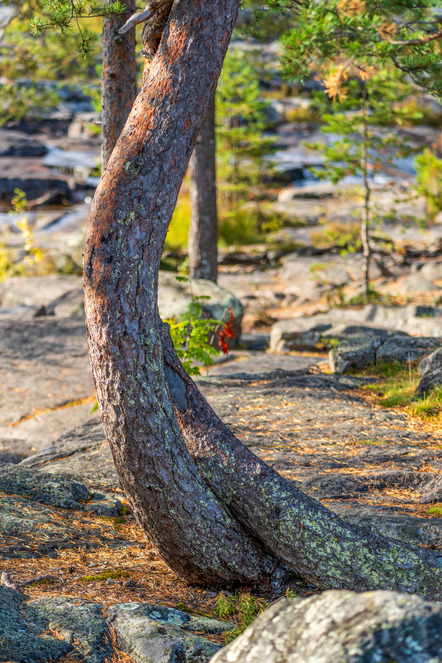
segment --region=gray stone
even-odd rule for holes
[[[310,478],[302,482],[299,487],[300,489],[316,499],[350,499],[355,497],[362,493],[366,493],[369,489],[367,484],[355,478],[341,475],[332,475],[328,474]]]
[[[294,187],[286,187],[281,190],[278,197],[278,202],[285,203],[298,199],[314,199],[319,200],[332,197],[336,194],[336,186],[329,182],[318,182],[309,185]],[[314,165],[317,165],[320,159],[316,158]]]
[[[91,417],[92,404],[91,402],[81,405],[73,405],[35,413],[34,416],[25,417],[22,421],[16,422],[14,426],[0,425],[0,462],[9,462],[16,463],[31,455],[51,445],[59,439],[61,435],[69,429],[88,421]],[[8,461],[2,450],[12,452],[14,456]],[[15,460],[15,456],[20,459]],[[31,414],[33,414],[30,406]]]
[[[51,446],[25,459],[20,465],[32,468],[44,468],[44,471],[51,474],[62,475],[85,483],[90,490],[109,492],[119,490],[119,484],[111,452],[105,437],[100,418],[95,416],[86,423],[67,431]]]
[[[37,308],[36,314],[42,316],[53,316],[67,318],[84,316],[84,297],[82,277],[70,275],[53,274],[39,277],[15,277],[4,280],[0,286],[0,305],[6,307],[24,306]],[[160,315],[163,319],[178,318],[187,311],[188,306],[194,297],[205,297],[200,301],[204,315],[224,322],[229,320],[231,308],[234,318],[233,328],[235,335],[233,341],[235,347],[240,340],[243,309],[241,302],[231,293],[212,282],[201,279],[192,279],[191,283],[178,281],[175,274],[168,272],[159,272],[159,307]]]
[[[333,348],[329,353],[329,360],[331,371],[335,373],[341,374],[353,369],[359,369],[375,362],[376,356],[376,344],[373,338],[366,336],[347,337],[337,348]]]
[[[12,159],[9,157],[0,157],[0,200],[9,203],[14,195],[14,190],[18,188],[25,192],[28,200],[36,199],[45,194],[49,194],[53,197],[51,202],[71,200],[72,198],[72,189],[69,182],[69,178],[60,174],[56,174],[47,167],[41,163],[41,159],[30,157],[23,157],[19,159]]]
[[[0,318],[13,318],[21,320],[28,320],[34,317],[39,309],[36,307],[24,306],[16,306],[0,307]]]
[[[420,271],[420,274],[426,279],[433,282],[434,281],[442,280],[442,262],[431,262],[424,265]]]
[[[331,329],[333,323],[327,315],[319,315],[309,318],[297,318],[290,320],[283,320],[273,325],[271,330],[270,343],[271,350],[276,351],[302,351],[304,350],[317,351],[324,333]]]
[[[417,274],[413,274],[405,278],[401,285],[405,293],[428,292],[437,291],[441,289],[431,281],[426,278],[419,273]]]
[[[112,614],[120,614],[121,610],[125,616],[132,615],[136,615],[136,617],[145,617],[157,622],[195,632],[204,632],[212,634],[220,634],[225,632],[234,628],[234,624],[200,616],[194,616],[174,608],[158,605],[145,603],[141,604],[132,603],[113,606],[112,610]]]
[[[426,355],[436,349],[440,344],[440,339],[431,337],[416,338],[412,337],[403,337],[395,335],[386,340],[377,350],[377,361],[398,362],[403,363],[416,360]]]
[[[69,318],[84,317],[84,292],[82,287],[66,292],[52,301],[40,311],[40,315],[53,315],[62,318]]]
[[[45,155],[47,152],[47,147],[39,140],[21,132],[0,128],[0,157],[37,157]]]
[[[333,339],[338,342],[338,346],[329,351],[329,361],[332,372],[343,373],[353,369],[358,369],[376,362],[394,362],[405,363],[413,361],[427,354],[441,343],[438,338],[415,338],[400,332],[396,333],[382,329],[374,329],[362,326],[341,325],[326,331],[322,339],[325,346]],[[359,331],[363,331],[364,335],[354,334]]]
[[[414,395],[419,398],[424,397],[429,394],[437,387],[442,386],[442,348],[438,348],[427,357],[420,362],[418,367],[421,375],[420,381]]]
[[[58,320],[52,317],[35,319],[25,323],[11,318],[0,320],[0,369],[2,378],[0,386],[0,423],[4,426],[8,424],[21,425],[26,417],[32,416],[39,410],[54,409],[58,406],[68,404],[77,399],[89,398],[94,392],[86,341],[84,324],[83,320],[69,319]]]
[[[410,334],[422,336],[442,336],[442,308],[432,307],[425,307],[418,305],[399,306],[389,307],[377,305],[368,305],[361,311],[355,312],[359,317],[360,322],[364,320],[376,326],[387,328],[397,331],[402,331]]]
[[[423,504],[427,504],[436,503],[442,502],[442,476],[439,475],[433,478],[426,484],[425,488],[421,494],[419,498],[419,503]]]
[[[50,275],[34,277],[14,277],[6,279],[0,284],[0,302],[1,306],[28,306],[43,310],[53,302],[73,291],[83,291],[82,286],[82,277],[78,276],[57,274],[50,274]]]
[[[381,504],[367,505],[356,503],[350,507],[348,503],[344,505],[336,502],[329,502],[327,507],[355,526],[371,529],[374,533],[380,533],[385,536],[414,545],[422,545],[440,549],[442,545],[442,518],[419,518],[403,513],[395,513],[394,510]]]
[[[241,323],[243,315],[243,307],[240,301],[230,292],[210,281],[202,279],[193,279],[189,282],[178,282],[175,274],[168,272],[159,272],[159,284],[158,305],[161,319],[178,318],[184,313],[194,297],[209,297],[200,301],[204,315],[224,322],[229,319],[229,310],[232,309],[234,320],[232,327],[234,332],[233,347],[239,343],[241,334]]]
[[[28,619],[26,612],[26,596],[15,590],[0,585],[0,661],[4,662],[37,663],[41,661],[56,660],[72,649],[68,643],[50,635],[45,627],[40,627]]]
[[[52,507],[45,506],[27,498],[11,495],[0,495],[0,543],[3,559],[19,558],[37,558],[45,555],[56,558],[60,549],[78,548],[82,546],[88,549],[92,549],[103,543],[112,545],[120,540],[114,528],[106,523],[92,523],[90,518],[86,518],[80,513],[75,513],[75,520],[70,517],[63,517],[63,513],[57,512]]]
[[[56,629],[57,633],[70,645],[74,645],[85,663],[104,663],[112,658],[113,650],[110,643],[111,639],[109,628],[103,614],[103,605],[75,598],[61,597],[53,597],[49,598],[42,598],[30,601],[26,605],[26,611],[29,618],[42,629]]]
[[[185,628],[181,628],[176,624],[183,623],[181,617],[169,611],[162,609],[152,610],[152,606],[146,606],[134,603],[128,603],[111,606],[107,611],[110,624],[116,631],[120,648],[132,657],[136,663],[206,663],[220,649],[220,645],[190,633]]]
[[[370,592],[359,594],[348,591],[329,591],[303,600],[281,599],[265,611],[239,638],[215,655],[210,663],[305,663],[383,663],[389,661],[397,663],[440,663],[442,656],[442,604],[427,602],[416,596],[384,591]]]
[[[113,496],[99,493],[94,493],[91,501],[84,505],[84,510],[95,513],[95,514],[106,517],[116,517],[121,515],[122,505],[120,501]]]
[[[69,509],[81,509],[83,504],[78,500],[87,500],[89,496],[87,488],[79,483],[63,477],[58,477],[48,473],[35,470],[31,470],[21,466],[10,464],[1,464],[0,469],[0,491],[7,494],[24,496],[43,504]]]

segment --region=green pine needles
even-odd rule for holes
[[[40,16],[33,17],[29,22],[30,30],[33,35],[39,35],[48,30],[52,29],[61,35],[69,30],[75,21],[80,35],[77,45],[78,51],[87,56],[100,36],[80,23],[80,19],[108,16],[125,14],[126,8],[119,0],[108,4],[79,0],[75,2],[71,0],[44,0]]]

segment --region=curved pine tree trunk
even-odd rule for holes
[[[143,86],[97,189],[89,216],[84,258],[86,320],[92,368],[105,431],[112,450],[121,485],[131,503],[138,521],[167,563],[182,576],[196,583],[263,584],[278,580],[280,563],[249,535],[203,482],[181,436],[171,402],[163,354],[164,326],[159,317],[157,305],[158,273],[163,245],[178,193],[208,101],[213,93],[236,16],[239,0],[217,0],[199,5],[192,0],[176,0],[157,54],[145,76]]]
[[[142,89],[97,190],[89,218],[84,259],[86,314],[91,360],[103,422],[122,485],[140,523],[167,563],[183,576],[196,583],[268,583],[280,573],[278,558],[319,587],[390,588],[416,592],[431,598],[441,598],[442,558],[432,551],[414,548],[349,525],[301,492],[248,451],[221,423],[179,366],[166,327],[159,319],[157,303],[158,273],[163,245],[182,179],[226,52],[239,0],[215,0],[200,3],[193,0],[175,0],[157,54],[146,74]]]

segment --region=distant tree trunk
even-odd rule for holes
[[[201,278],[216,282],[217,278],[217,242],[218,236],[217,217],[216,182],[216,170],[215,101],[215,96],[213,96],[209,104],[203,124],[189,164],[190,176],[191,220],[189,235],[189,275],[194,278]]]
[[[184,174],[225,55],[240,0],[175,0],[156,55],[144,78],[144,84],[96,191],[88,222],[84,258],[86,320],[92,368],[106,436],[111,447],[119,478],[139,523],[167,563],[181,575],[195,583],[267,585],[280,577],[285,565],[319,587],[388,588],[417,593],[432,599],[442,599],[442,556],[429,549],[417,549],[347,523],[307,496],[252,454],[224,426],[183,371],[171,343],[168,326],[159,319],[157,299],[159,266],[165,238]]]
[[[136,76],[137,65],[135,55],[135,31],[131,32],[123,38],[117,33],[129,16],[136,11],[136,0],[122,0],[122,4],[127,7],[127,12],[123,15],[105,18],[103,24],[103,46],[102,53],[103,57],[102,82],[102,170],[104,170],[131,110],[137,93]],[[106,0],[107,5],[113,0]]]

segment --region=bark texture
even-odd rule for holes
[[[123,38],[119,35],[118,31],[130,15],[136,11],[136,0],[122,0],[122,4],[127,7],[127,11],[124,15],[105,18],[103,24],[103,56],[102,91],[102,170],[104,170],[131,110],[137,91],[136,81],[135,32],[133,31]],[[111,0],[106,0],[109,4]]]
[[[209,104],[203,124],[189,164],[190,180],[191,220],[189,234],[189,275],[194,278],[201,278],[216,282],[217,278],[217,240],[218,236],[217,219],[216,176],[216,167],[215,104],[215,97],[213,96]]]
[[[281,599],[268,609],[235,641],[221,650],[211,659],[211,663],[303,663],[393,663],[435,663],[442,660],[442,605],[424,601],[418,597],[384,591],[359,594],[347,591],[331,591],[303,600]]]
[[[209,100],[213,93],[237,13],[238,0],[216,0],[207,4],[191,0],[178,0],[174,4],[156,55],[149,63],[143,86],[98,187],[91,209],[87,232],[84,259],[86,319],[91,360],[104,427],[112,450],[119,478],[140,523],[167,563],[181,575],[196,583],[248,583],[271,582],[278,575],[280,563],[241,527],[203,482],[181,436],[171,402],[163,357],[164,326],[159,318],[157,304],[158,273],[163,245],[178,193]]]
[[[207,107],[214,91],[237,12],[239,0],[175,0],[155,55],[148,61],[143,86],[98,187],[89,216],[84,259],[86,315],[91,360],[103,422],[121,482],[140,523],[167,563],[180,574],[195,583],[270,583],[283,572],[278,559],[319,587],[392,588],[441,599],[442,557],[430,550],[416,549],[351,526],[302,493],[253,455],[224,427],[181,368],[171,345],[168,329],[159,319],[157,304],[158,272],[164,242],[180,186]]]

